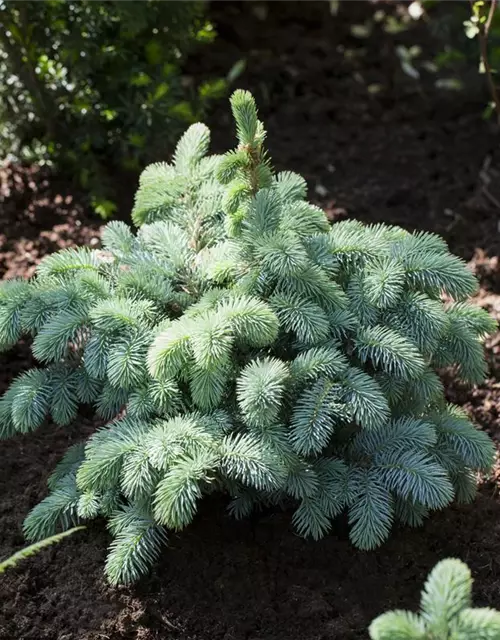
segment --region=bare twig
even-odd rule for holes
[[[478,26],[479,31],[478,35],[480,48],[480,54],[490,91],[495,107],[499,124],[500,124],[500,96],[496,86],[493,74],[493,71],[489,63],[488,52],[488,37],[495,11],[498,5],[498,0],[491,0],[487,19],[484,24],[479,23]],[[473,0],[470,1],[474,12],[474,4]]]
[[[492,21],[497,4],[497,0],[492,0],[490,6],[489,14],[486,22],[484,27],[485,35],[488,36]]]

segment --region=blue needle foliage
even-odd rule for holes
[[[0,433],[4,438],[39,427],[49,415],[62,427],[75,419],[80,403],[94,404],[97,414],[109,422],[84,444],[70,448],[50,479],[50,494],[26,517],[25,534],[33,541],[90,518],[107,517],[113,538],[105,571],[113,584],[137,580],[158,557],[170,531],[184,529],[193,519],[204,495],[222,491],[230,497],[229,511],[241,518],[260,505],[291,503],[294,507],[293,523],[299,534],[317,539],[327,534],[336,515],[348,511],[352,542],[361,549],[374,549],[387,538],[395,520],[415,527],[428,513],[456,501],[471,501],[475,492],[477,471],[490,469],[494,447],[486,434],[476,429],[459,408],[447,404],[436,368],[453,365],[461,377],[474,384],[482,380],[486,370],[481,339],[496,328],[489,315],[466,301],[476,288],[475,277],[438,236],[349,220],[330,225],[322,211],[306,201],[306,181],[292,172],[275,173],[264,146],[266,134],[251,94],[238,90],[230,99],[238,138],[237,148],[222,156],[208,155],[210,132],[202,123],[191,126],[178,144],[172,163],[151,164],[142,174],[133,212],[136,234],[124,222],[110,222],[103,234],[103,250],[70,249],[45,258],[31,281],[6,281],[0,287],[0,344],[5,351],[24,335],[33,336],[33,352],[40,365],[18,377],[0,400]]]

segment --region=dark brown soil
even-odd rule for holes
[[[497,472],[482,483],[478,500],[468,507],[454,507],[433,516],[421,530],[397,529],[389,542],[376,552],[362,553],[351,548],[342,521],[329,537],[315,544],[294,536],[287,513],[270,514],[238,524],[226,517],[222,500],[207,501],[194,525],[180,535],[175,535],[152,575],[133,588],[109,588],[101,574],[109,539],[103,525],[94,525],[3,575],[0,580],[0,640],[318,640],[367,638],[366,628],[373,617],[391,607],[416,607],[421,586],[430,568],[441,558],[454,555],[468,562],[475,576],[475,603],[500,607],[500,518]],[[327,3],[268,3],[266,20],[259,19],[251,3],[223,3],[211,5],[220,36],[209,57],[191,62],[199,77],[224,69],[241,58],[247,58],[247,70],[237,84],[254,90],[269,132],[269,144],[276,167],[297,170],[309,180],[312,198],[325,206],[333,220],[347,216],[443,233],[453,250],[472,262],[482,284],[477,301],[500,319],[499,214],[494,189],[500,167],[499,136],[481,117],[483,96],[466,92],[449,95],[404,77],[394,54],[394,37],[382,34],[361,43],[367,53],[355,59],[346,59],[341,50],[362,46],[348,32],[353,13],[359,22],[372,10],[366,3],[344,3],[337,19],[330,16]],[[61,246],[97,242],[99,223],[86,214],[81,198],[43,170],[8,166],[0,171],[0,275],[7,277],[30,275],[39,258]],[[54,465],[70,443],[89,434],[95,426],[84,417],[78,425],[64,430],[50,425],[31,435],[0,443],[0,558],[23,546],[21,526],[26,513],[45,493],[45,481]],[[483,386],[469,389],[447,378],[449,399],[464,405],[478,424],[500,444],[500,333],[487,342],[490,376]],[[0,358],[0,393],[17,373],[30,364],[29,346],[23,344]],[[216,150],[231,144],[231,128],[225,104],[210,117]],[[368,93],[365,85],[376,82],[384,87],[376,96]]]
[[[98,245],[100,221],[90,217],[85,210],[83,197],[65,184],[53,177],[46,168],[6,165],[0,168],[0,277],[9,278],[32,275],[37,264],[42,257],[59,249],[77,245]]]

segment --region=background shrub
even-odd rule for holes
[[[212,26],[205,20],[203,2],[164,2],[157,0],[126,2],[110,0],[105,2],[52,0],[18,2],[7,0],[0,6],[0,65],[4,80],[0,86],[2,133],[0,143],[4,149],[39,160],[50,159],[79,179],[82,186],[93,192],[99,212],[104,215],[111,213],[112,205],[104,201],[114,190],[110,177],[117,168],[136,171],[158,156],[163,156],[185,126],[199,119],[207,99],[222,92],[225,83],[221,80],[196,87],[182,76],[182,62],[194,46],[212,41],[214,34]]]

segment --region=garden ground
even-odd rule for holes
[[[206,501],[193,527],[173,536],[153,574],[132,588],[111,588],[105,582],[102,571],[109,539],[103,525],[94,525],[3,575],[0,582],[0,640],[325,640],[366,638],[369,621],[386,608],[415,608],[421,585],[432,566],[446,556],[458,556],[468,563],[475,577],[475,604],[500,607],[500,471],[482,482],[477,502],[467,507],[454,507],[432,516],[421,529],[396,529],[388,543],[375,552],[355,551],[348,541],[346,523],[338,521],[331,535],[318,543],[301,540],[292,532],[288,513],[268,513],[238,524],[225,515],[223,500]],[[500,188],[499,136],[481,117],[482,96],[465,92],[449,94],[404,77],[394,52],[394,41],[388,35],[363,41],[364,55],[346,56],[345,49],[361,47],[348,30],[353,18],[330,17],[327,3],[269,3],[266,19],[252,12],[249,3],[215,3],[212,8],[221,35],[208,57],[190,60],[190,72],[196,76],[225,69],[239,59],[247,58],[247,69],[237,84],[254,91],[269,133],[269,147],[276,166],[301,172],[310,183],[310,198],[324,206],[332,220],[353,217],[369,222],[384,222],[442,233],[453,251],[470,261],[482,284],[476,300],[500,319]],[[99,244],[99,222],[90,216],[79,193],[44,170],[10,165],[0,170],[0,276],[8,277],[30,275],[42,255],[73,244]],[[76,425],[66,430],[49,425],[31,435],[0,443],[0,558],[23,546],[21,524],[28,510],[46,494],[46,478],[69,444],[89,435],[96,426],[87,414]],[[487,341],[490,374],[484,385],[470,390],[445,376],[449,399],[465,406],[476,423],[500,444],[500,334]],[[31,362],[28,345],[22,344],[0,358],[0,391]],[[231,124],[225,103],[210,118],[216,151],[232,145]],[[130,194],[123,193],[122,216],[130,209]],[[368,93],[367,84],[381,84],[378,94]],[[348,11],[363,14],[368,10],[354,4]]]

